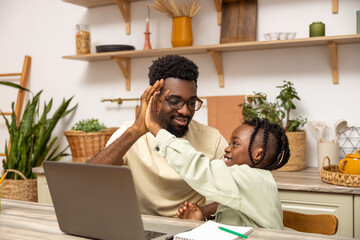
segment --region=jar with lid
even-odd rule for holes
[[[312,22],[314,23],[310,24],[309,29],[309,36],[312,37],[325,36],[325,24],[321,22]]]
[[[76,26],[76,54],[89,54],[91,51],[91,46],[90,31],[90,27],[89,25],[79,24],[77,25]]]

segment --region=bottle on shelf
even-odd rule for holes
[[[91,53],[91,45],[90,30],[90,26],[88,25],[83,24],[80,24],[76,25],[76,54],[78,55],[83,54],[87,54]]]

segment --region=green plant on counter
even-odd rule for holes
[[[65,153],[68,147],[59,152],[57,152],[59,145],[55,146],[58,137],[51,138],[51,134],[59,120],[64,117],[75,109],[77,105],[69,110],[67,110],[73,97],[67,100],[64,99],[61,104],[50,118],[48,115],[52,107],[53,99],[50,100],[48,104],[44,101],[44,107],[41,116],[39,114],[39,101],[42,90],[32,97],[32,101],[28,101],[18,126],[16,123],[16,118],[14,110],[14,101],[12,104],[12,108],[11,123],[1,111],[11,139],[10,149],[8,149],[8,142],[5,143],[5,153],[6,159],[2,160],[4,172],[8,169],[14,169],[22,172],[26,178],[31,179],[35,178],[35,176],[32,172],[32,168],[36,167],[41,165],[43,161],[56,161],[69,154]],[[6,177],[8,179],[16,179],[18,176],[11,172],[9,172]],[[21,87],[13,86],[12,87],[20,88]]]
[[[83,119],[85,120],[81,120],[74,125],[71,129],[72,130],[79,130],[85,132],[85,133],[90,132],[99,132],[107,128],[103,123],[100,123],[98,119]]]
[[[249,120],[255,117],[259,117],[261,119],[268,118],[271,123],[277,123],[283,127],[287,132],[293,132],[298,131],[307,123],[307,119],[300,116],[294,119],[290,119],[291,110],[297,109],[294,103],[294,100],[301,100],[291,82],[283,80],[284,84],[276,87],[280,89],[280,94],[276,97],[276,102],[268,102],[266,98],[266,94],[259,92],[254,92],[256,97],[248,97],[248,103],[243,103],[238,106],[244,107],[242,113],[245,119]]]

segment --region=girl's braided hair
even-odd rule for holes
[[[267,166],[261,168],[269,170],[274,170],[280,168],[287,163],[290,156],[290,152],[288,140],[286,134],[284,130],[279,124],[271,123],[266,119],[253,118],[252,120],[247,120],[243,123],[254,127],[254,130],[251,135],[248,150],[251,161],[254,167],[258,165],[266,159],[266,162],[268,162]],[[263,149],[262,155],[258,162],[254,162],[251,152],[253,145],[256,147],[262,147]]]

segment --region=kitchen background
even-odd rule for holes
[[[124,44],[133,45],[138,50],[143,49],[145,28],[146,6],[153,1],[131,2],[131,34],[126,36],[124,19],[116,5],[88,9],[58,0],[0,0],[0,73],[20,72],[22,68],[24,55],[32,56],[32,61],[28,88],[35,93],[44,88],[40,102],[54,100],[53,109],[56,109],[63,99],[75,96],[71,104],[79,103],[76,113],[60,121],[52,136],[59,135],[59,142],[64,148],[68,143],[62,131],[70,129],[77,120],[88,118],[97,118],[108,127],[120,126],[122,122],[134,119],[136,102],[124,102],[121,106],[116,103],[100,102],[101,98],[138,98],[148,85],[148,68],[156,58],[136,58],[131,60],[131,91],[125,90],[125,82],[123,74],[115,61],[101,61],[91,62],[62,59],[62,56],[75,55],[75,24],[90,24],[92,53],[95,53],[95,46],[106,44]],[[346,119],[349,125],[360,126],[360,93],[360,43],[338,45],[339,84],[333,84],[329,51],[327,46],[233,52],[223,53],[225,88],[219,88],[218,75],[210,56],[206,54],[194,55],[185,55],[199,66],[200,75],[198,85],[198,96],[237,95],[245,95],[260,91],[267,93],[269,101],[273,101],[279,92],[276,86],[281,85],[284,79],[293,83],[302,101],[296,102],[297,109],[293,112],[293,116],[299,115],[311,120],[322,120],[332,128],[338,119]],[[257,41],[265,41],[263,33],[274,32],[297,32],[296,38],[307,38],[309,34],[309,25],[315,21],[322,21],[326,26],[326,36],[356,34],[356,11],[360,9],[360,0],[339,0],[339,10],[337,14],[332,14],[332,0],[258,0]],[[198,0],[202,7],[192,20],[194,45],[205,45],[218,44],[220,37],[220,27],[217,23],[217,13],[213,0]],[[150,8],[150,36],[152,48],[171,48],[171,19],[163,13]],[[0,110],[9,111],[11,102],[16,96],[17,91],[0,85]],[[307,133],[307,166],[317,166],[316,141]],[[193,118],[207,125],[207,103]],[[8,135],[4,121],[0,119],[0,153],[4,148],[4,136]]]

